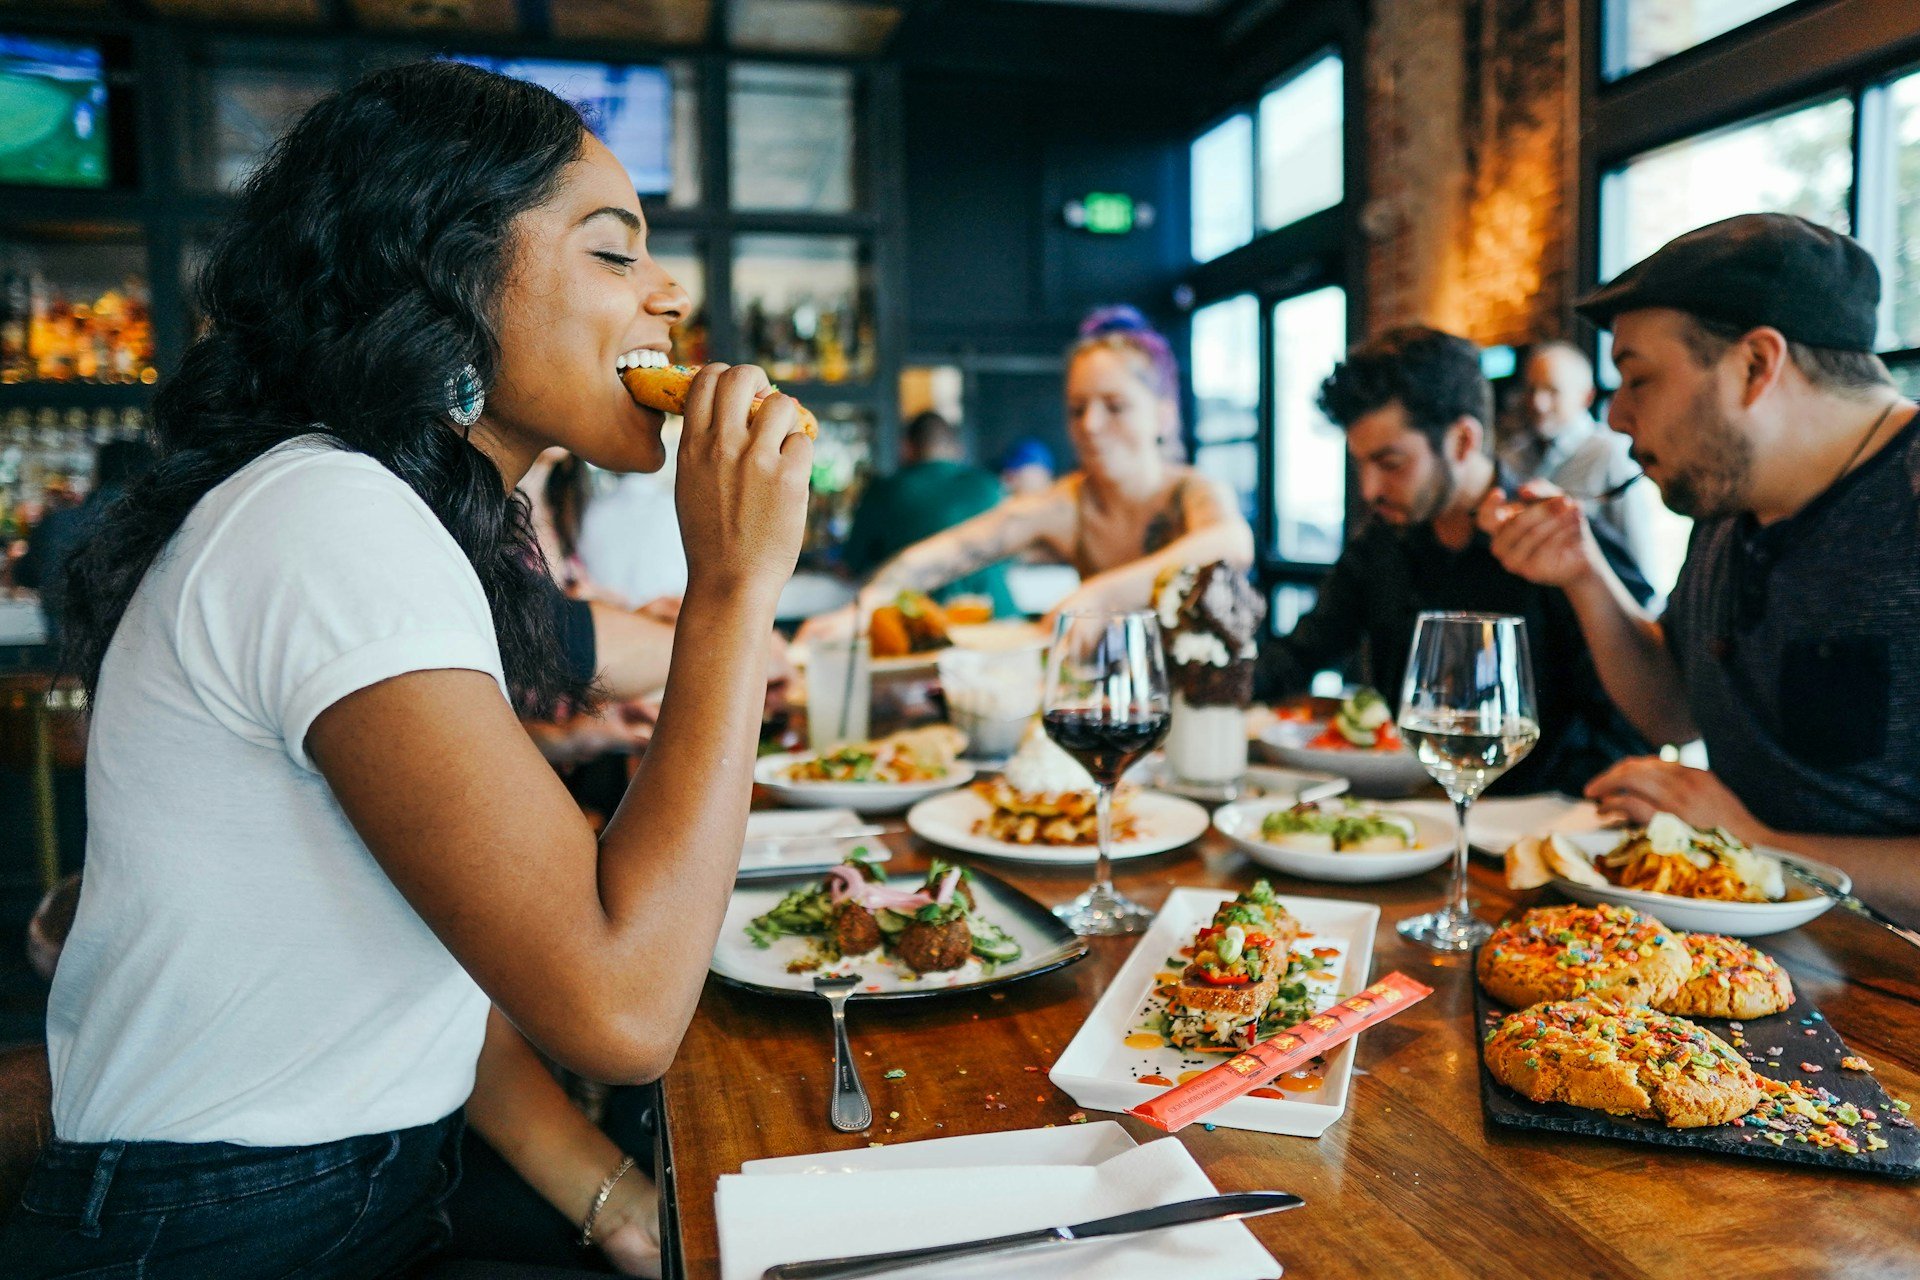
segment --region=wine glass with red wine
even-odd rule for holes
[[[1158,622],[1152,611],[1070,611],[1059,616],[1049,653],[1043,721],[1048,737],[1084,766],[1096,784],[1098,836],[1095,882],[1089,890],[1054,912],[1079,935],[1123,935],[1144,931],[1154,912],[1118,894],[1111,883],[1112,807],[1114,790],[1127,769],[1166,738],[1171,722],[1170,695]]]

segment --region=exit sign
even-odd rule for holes
[[[1082,198],[1068,202],[1063,212],[1067,225],[1095,234],[1112,235],[1126,234],[1139,227],[1151,226],[1155,215],[1152,206],[1135,200],[1130,196],[1122,193],[1092,192]]]

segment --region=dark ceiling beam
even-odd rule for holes
[[[515,0],[519,33],[522,37],[544,41],[551,39],[553,32],[551,5],[550,0]]]

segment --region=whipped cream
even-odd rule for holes
[[[1049,738],[1039,724],[1034,724],[1027,732],[1015,754],[1009,759],[1003,771],[1007,783],[1020,792],[1031,794],[1094,791],[1096,787],[1091,775],[1076,761]]]

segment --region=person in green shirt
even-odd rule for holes
[[[929,411],[916,416],[905,428],[900,468],[871,482],[857,506],[844,554],[848,567],[863,579],[900,551],[998,505],[1003,496],[1002,483],[990,472],[966,461],[958,430],[940,414]],[[991,598],[995,617],[1017,616],[1019,612],[1007,587],[1004,564],[993,564],[954,580],[936,594],[943,601],[959,595],[979,595]]]

